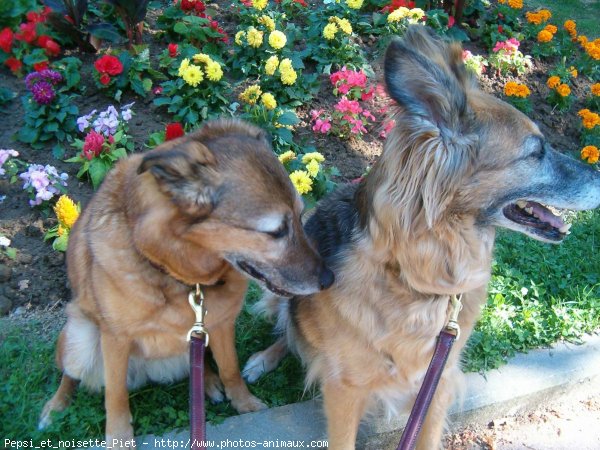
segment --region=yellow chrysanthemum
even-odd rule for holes
[[[297,74],[294,69],[284,70],[282,70],[280,65],[281,78],[281,82],[286,85],[292,85],[296,82],[297,78]]]
[[[559,77],[557,76],[553,76],[549,77],[546,84],[550,89],[554,89],[558,86],[560,85],[561,81]]]
[[[265,69],[264,69],[266,74],[272,76],[275,72],[277,69],[279,65],[279,61],[278,56],[274,55],[270,57],[266,61],[265,65]]]
[[[272,31],[269,35],[268,41],[270,46],[275,49],[278,50],[284,47],[287,41],[287,39],[286,35],[282,32],[278,30],[274,30],[276,31]]]
[[[546,43],[551,41],[553,37],[552,33],[547,30],[544,29],[539,32],[537,38],[540,43]]]
[[[236,44],[242,46],[243,44],[243,37],[244,39],[246,35],[245,31],[238,31],[235,36],[234,40]]]
[[[209,80],[214,81],[220,81],[223,75],[223,71],[221,65],[217,62],[213,61],[209,61],[206,66],[206,75]]]
[[[549,24],[545,26],[544,30],[545,30],[549,32],[553,35],[556,34],[557,30],[557,28],[555,25]]]
[[[258,30],[254,27],[250,27],[247,32],[247,36],[246,36],[248,44],[253,47],[256,48],[261,46],[263,42],[263,32]]]
[[[335,36],[338,31],[338,26],[334,23],[329,23],[324,27],[323,32],[323,37],[328,40],[332,40]]]
[[[259,23],[266,27],[268,31],[274,31],[276,26],[274,20],[270,17],[266,15],[261,15],[263,16],[259,17],[258,22]]]
[[[560,84],[556,89],[556,90],[560,96],[565,97],[569,96],[571,92],[571,91],[570,87],[566,84]]]
[[[342,18],[341,19],[336,17],[336,23],[339,28],[340,29],[346,34],[350,35],[353,31],[352,26],[348,19]]]
[[[596,83],[592,85],[591,84],[590,88],[592,95],[596,96],[600,96],[600,83]]]
[[[403,19],[407,15],[404,15],[402,9],[408,11],[408,9],[404,7],[400,7],[389,14],[387,20],[388,23],[394,23],[398,22]]]
[[[511,8],[516,9],[522,9],[523,7],[523,0],[508,0],[508,4]]]
[[[268,3],[268,0],[252,0],[252,7],[260,11],[261,10],[265,9]]]
[[[325,161],[325,157],[319,152],[313,152],[309,153],[306,153],[302,158],[302,163],[306,165],[312,161],[316,161],[317,163],[321,163]]]
[[[290,178],[292,182],[298,193],[302,195],[308,193],[312,190],[312,180],[308,172],[301,170],[296,170],[290,174]]]
[[[202,53],[197,53],[199,54],[195,54],[192,58],[195,63],[201,63],[206,64],[212,61],[211,57],[209,55]]]
[[[189,67],[190,63],[190,62],[189,58],[184,58],[181,62],[178,71],[178,76],[182,77],[185,70]]]
[[[61,196],[53,208],[58,220],[62,226],[70,230],[74,224],[79,216],[79,210],[76,204],[66,195],[61,195]]]
[[[182,77],[186,83],[195,88],[204,78],[203,73],[199,66],[193,65],[189,65],[183,72]]]
[[[577,78],[578,76],[578,70],[574,67],[572,65],[569,69],[570,75],[574,77],[572,78]]]
[[[293,70],[293,67],[291,59],[287,58],[285,58],[281,60],[279,67],[280,71],[286,71]]]
[[[420,22],[423,17],[425,16],[425,11],[420,8],[414,8],[409,10],[409,23],[413,23],[414,24]]]
[[[57,233],[59,237],[64,235],[67,231],[65,227],[63,227],[60,223],[57,230]]]
[[[306,165],[306,169],[310,176],[314,178],[318,175],[320,169],[320,165],[316,160],[312,160],[307,164]]]
[[[591,164],[597,163],[600,157],[600,152],[599,150],[596,146],[590,145],[585,147],[581,150],[581,158]]]
[[[364,0],[346,0],[346,3],[349,8],[358,10],[359,9],[361,8],[364,2]]]
[[[277,103],[274,97],[271,93],[263,93],[261,97],[261,102],[265,107],[266,109],[271,110],[275,109],[277,107]]]
[[[248,87],[239,95],[239,99],[251,105],[256,104],[260,97],[262,93],[260,86],[256,85],[252,85]]]
[[[293,151],[289,150],[280,155],[279,156],[278,158],[281,163],[284,164],[292,160],[296,157],[295,153]]]

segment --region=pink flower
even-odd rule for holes
[[[314,120],[320,117],[320,115],[325,111],[322,109],[318,110],[313,110],[310,112],[311,116],[311,119]]]
[[[313,126],[313,131],[322,133],[323,134],[327,134],[331,128],[331,123],[330,125],[329,119],[324,119],[318,118]]]
[[[362,111],[362,115],[366,118],[370,120],[375,121],[376,119],[372,114],[371,112],[365,109]]]
[[[345,97],[342,97],[339,101],[335,106],[335,109],[340,112],[343,113],[359,114],[362,110],[358,102],[354,100],[349,100]]]
[[[391,130],[394,128],[395,124],[395,120],[391,119],[389,119],[383,123],[383,128],[380,133],[379,136],[383,139],[385,139]]]
[[[375,93],[375,91],[372,87],[369,91],[361,93],[361,100],[367,102],[365,101],[370,101],[373,97]]]
[[[84,141],[83,150],[83,155],[86,159],[91,160],[102,152],[102,148],[104,144],[104,136],[96,131],[90,131],[86,136]]]

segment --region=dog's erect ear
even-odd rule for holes
[[[403,38],[392,41],[385,54],[385,79],[389,94],[403,108],[409,113],[431,122],[445,135],[459,131],[462,117],[466,114],[467,105],[465,89],[470,80],[462,62],[462,50],[459,44],[447,44],[425,27],[420,25],[410,26]]]
[[[161,191],[172,199],[182,212],[197,219],[208,216],[216,203],[216,190],[218,186],[218,177],[214,168],[216,160],[211,151],[204,145],[197,141],[187,141],[168,150],[151,151],[145,155],[138,169],[138,175],[147,172],[152,174],[156,180]]]
[[[405,203],[424,209],[427,224],[430,228],[441,218],[463,176],[467,171],[478,149],[477,135],[473,130],[474,125],[467,104],[467,90],[472,82],[462,63],[462,50],[459,44],[448,44],[432,34],[426,27],[415,25],[410,27],[402,39],[394,40],[388,48],[385,58],[385,79],[390,96],[397,101],[403,111],[398,128],[403,134],[401,148],[407,150],[402,159],[401,176],[412,177],[402,185],[413,187],[403,193]],[[405,227],[409,227],[414,213],[410,208],[406,208],[406,217],[403,221]]]

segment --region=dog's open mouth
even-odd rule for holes
[[[554,214],[551,210],[537,202],[521,200],[515,203],[507,205],[503,210],[504,216],[515,223],[522,225],[528,228],[532,233],[537,234],[546,239],[558,242],[564,239],[570,232],[571,224],[566,224],[560,216]]]
[[[237,266],[243,271],[255,279],[262,282],[270,291],[278,295],[285,297],[292,297],[293,294],[273,285],[265,276],[249,264],[243,261],[236,261]]]

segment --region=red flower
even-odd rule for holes
[[[123,66],[121,62],[117,57],[110,55],[104,55],[95,62],[94,66],[99,73],[111,75],[111,76],[118,75],[123,72]]]
[[[178,45],[174,43],[170,43],[168,46],[169,56],[172,58],[177,57]]]
[[[194,9],[196,1],[194,0],[181,0],[181,4],[180,5],[182,10],[185,11],[190,11]]]
[[[28,22],[32,22],[36,23],[43,22],[45,19],[42,15],[34,11],[31,11],[26,14],[26,18]]]
[[[27,43],[31,43],[35,40],[37,36],[36,29],[37,24],[34,22],[30,22],[28,23],[24,23],[20,25],[20,33],[15,34],[15,39],[27,42]]]
[[[453,27],[455,23],[455,19],[454,17],[450,15],[448,19],[448,28],[449,28]]]
[[[12,57],[10,58],[9,58],[4,62],[6,66],[8,66],[10,70],[14,73],[18,72],[21,69],[22,65],[23,65],[21,61],[13,57]]]
[[[205,4],[201,1],[196,1],[194,7],[195,11],[199,14],[204,13],[205,9],[206,9]]]
[[[6,27],[0,31],[0,49],[7,53],[10,53],[12,48],[13,38],[14,34],[10,28]]]
[[[498,31],[499,33],[503,33],[503,29],[502,25],[498,25]]]
[[[178,122],[174,123],[171,123],[166,125],[165,134],[165,141],[168,141],[179,137],[184,136],[185,133],[182,124]]]
[[[99,81],[102,85],[106,85],[110,83],[111,79],[109,75],[105,73],[104,73],[100,75]]]
[[[48,69],[49,64],[47,60],[37,63],[33,64],[34,70],[38,72],[43,70]]]
[[[46,35],[41,35],[37,41],[37,45],[45,49],[47,56],[57,56],[60,52],[60,48],[59,44]]]

